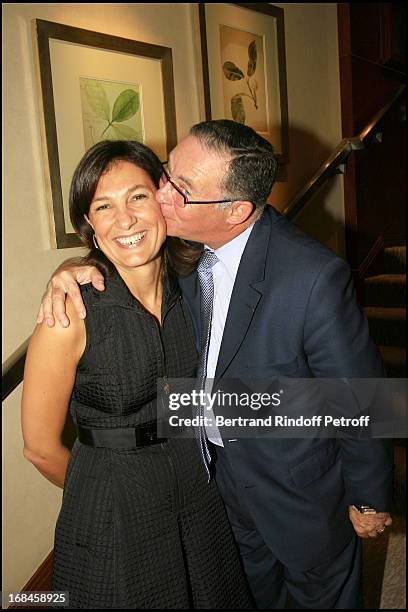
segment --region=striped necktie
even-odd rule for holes
[[[200,357],[198,367],[197,375],[201,391],[203,389],[206,377],[208,352],[211,334],[211,328],[214,294],[214,285],[212,267],[219,261],[213,250],[205,249],[201,257],[197,270],[200,285],[201,295],[201,307],[200,311],[201,319]],[[198,425],[198,438],[201,455],[209,480],[210,476],[209,466],[211,461],[211,457],[209,449],[204,424]],[[204,416],[204,405],[200,402],[198,409],[198,414],[201,423]]]

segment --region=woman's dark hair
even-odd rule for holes
[[[100,141],[87,151],[79,163],[74,173],[71,185],[69,199],[70,216],[72,224],[84,245],[90,249],[88,254],[82,261],[88,264],[95,265],[106,277],[114,272],[115,267],[102,251],[96,248],[93,242],[93,230],[84,217],[88,214],[100,177],[119,161],[127,161],[144,170],[150,177],[155,186],[159,187],[159,181],[163,171],[161,162],[152,150],[137,141]],[[168,273],[187,274],[193,270],[200,255],[201,250],[177,238],[166,238],[164,246],[164,260]]]

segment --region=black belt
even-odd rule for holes
[[[102,429],[93,429],[82,426],[78,426],[78,439],[83,444],[96,447],[104,447],[121,450],[142,447],[160,443],[167,442],[167,438],[161,438],[157,437],[157,421],[141,424],[134,427]]]

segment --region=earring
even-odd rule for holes
[[[92,237],[94,245],[96,249],[100,250],[96,240],[95,234],[93,234],[93,237]]]

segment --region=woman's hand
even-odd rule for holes
[[[74,307],[80,318],[86,318],[86,310],[81,295],[78,284],[86,284],[91,282],[94,287],[99,290],[104,290],[104,280],[103,276],[95,266],[77,264],[79,260],[74,258],[66,261],[56,270],[47,285],[47,289],[43,296],[36,323],[40,324],[45,321],[48,327],[53,327],[55,323],[56,318],[63,327],[67,327],[71,324],[66,312],[66,296],[68,295],[71,299]]]

